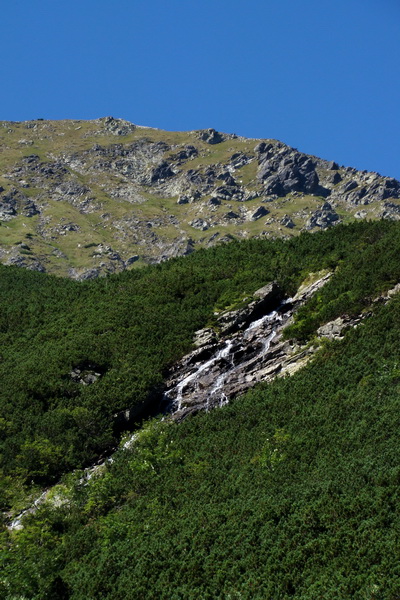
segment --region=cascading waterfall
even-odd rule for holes
[[[206,372],[221,358],[224,348],[213,357],[201,365],[192,373],[183,379],[176,387],[176,397],[174,403],[177,410],[181,409],[183,394],[184,389],[193,381],[196,381],[201,375],[201,373]]]
[[[277,334],[277,329],[282,323],[283,315],[281,310],[290,300],[286,300],[276,309],[249,324],[246,329],[241,330],[225,341],[223,347],[219,347],[209,359],[191,368],[189,373],[184,369],[180,380],[167,391],[164,396],[171,407],[172,414],[177,413],[183,410],[188,400],[192,401],[197,398],[203,398],[202,404],[206,411],[215,406],[222,406],[228,402],[229,398],[224,389],[226,384],[238,377],[240,373],[244,371],[256,361],[260,361],[268,352],[272,342]]]
[[[176,410],[180,411],[183,397],[183,392],[192,382],[196,382],[201,376],[203,372],[207,373],[212,367],[222,359],[224,359],[229,355],[232,345],[231,340],[227,340],[224,347],[217,352],[211,359],[200,365],[190,374],[185,377],[178,383],[174,389],[167,393],[167,398],[171,398],[176,391],[176,394],[173,405]]]
[[[209,409],[209,401],[214,395],[220,394],[219,406],[222,406],[228,402],[228,398],[227,397],[222,390],[225,380],[226,374],[222,372],[217,378],[214,384],[211,388],[207,400],[206,407],[206,411],[210,410]],[[215,362],[221,359],[228,359],[233,345],[233,340],[227,340],[224,348],[218,352],[215,358]],[[233,362],[231,358],[229,362],[233,368]]]

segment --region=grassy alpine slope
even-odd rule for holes
[[[400,183],[393,179],[343,166],[301,153],[275,140],[250,139],[208,130],[185,132],[169,132],[135,125],[126,121],[107,117],[90,121],[52,121],[0,122],[0,264],[12,264],[76,279],[92,278],[102,274],[118,272],[181,255],[231,239],[292,237],[305,230],[317,230],[341,222],[345,223],[359,219],[400,219]]]
[[[86,487],[77,483],[79,475],[64,475],[64,484],[53,493],[65,501],[42,507],[20,532],[3,532],[1,591],[4,598],[110,598],[139,598],[348,599],[398,599],[396,555],[399,523],[395,511],[400,473],[398,462],[399,302],[396,298],[386,306],[374,305],[374,316],[339,342],[326,344],[312,364],[289,379],[256,388],[227,407],[192,418],[180,425],[151,422],[130,450],[118,453],[101,477],[94,477]],[[400,281],[400,226],[394,222],[357,223],[312,235],[306,233],[290,241],[251,241],[230,244],[146,269],[80,283],[13,268],[1,268],[1,302],[8,310],[1,316],[3,444],[3,510],[19,506],[31,485],[47,485],[69,471],[86,463],[115,444],[111,416],[128,405],[144,405],[150,389],[160,383],[165,366],[189,349],[193,332],[212,318],[213,311],[238,302],[269,281],[277,279],[289,295],[310,272],[336,268],[333,278],[301,312],[290,333],[307,340],[320,324],[344,313],[355,314],[371,307],[371,299]],[[95,384],[84,386],[71,380],[70,371],[78,366],[101,374]]]

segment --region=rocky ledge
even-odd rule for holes
[[[295,311],[329,280],[331,273],[327,273],[308,285],[302,286],[293,298],[285,298],[276,283],[271,283],[254,293],[255,300],[244,309],[226,312],[219,316],[216,328],[203,329],[196,332],[194,343],[196,349],[175,364],[167,375],[162,408],[173,420],[180,421],[192,414],[226,404],[233,398],[245,392],[259,382],[271,382],[276,376],[292,375],[309,361],[319,347],[319,343],[300,345],[292,340],[284,339],[283,331],[293,320]],[[357,327],[364,319],[373,315],[372,311],[366,311],[354,317],[344,315],[321,326],[317,331],[316,339],[342,339],[346,329]],[[374,299],[372,304],[385,303],[400,291],[399,283],[394,288]]]

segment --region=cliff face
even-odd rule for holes
[[[400,218],[400,183],[373,173],[362,172],[306,155],[275,140],[253,140],[217,132],[212,129],[190,132],[169,132],[137,126],[121,120],[108,117],[92,121],[58,121],[2,122],[0,128],[0,145],[2,152],[0,168],[0,261],[80,279],[123,270],[140,264],[157,262],[235,238],[262,237],[290,237],[303,230],[316,230],[354,219]]]
[[[232,398],[243,393],[258,382],[271,380],[278,375],[293,372],[303,364],[305,355],[311,355],[282,337],[283,330],[292,320],[294,312],[316,291],[329,280],[330,274],[325,274],[301,291],[293,298],[284,299],[281,292],[276,284],[269,284],[255,293],[255,300],[244,309],[223,313],[218,317],[215,330],[207,329],[198,331],[194,342],[198,348],[175,365],[166,380],[166,390],[164,397],[175,420],[181,420],[192,413],[224,405]]]

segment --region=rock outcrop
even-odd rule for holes
[[[172,419],[181,420],[191,414],[225,404],[232,398],[242,393],[260,381],[269,381],[279,374],[292,373],[304,363],[306,356],[313,352],[313,348],[299,348],[289,341],[282,338],[283,328],[291,322],[294,312],[316,291],[329,280],[329,273],[303,289],[293,298],[285,299],[276,283],[271,283],[254,293],[255,299],[242,309],[223,313],[218,317],[215,328],[202,329],[196,332],[194,342],[196,349],[176,364],[166,378],[162,410],[172,414]]]
[[[331,226],[340,222],[339,216],[333,208],[329,202],[325,202],[320,208],[312,214],[306,224],[306,229],[312,229],[317,227],[323,229],[325,229]]]
[[[255,299],[243,309],[222,313],[217,320],[216,328],[200,329],[194,337],[195,350],[174,365],[166,379],[162,407],[175,420],[179,421],[196,412],[223,405],[261,381],[270,382],[277,376],[291,375],[304,366],[318,349],[318,345],[300,345],[282,337],[283,329],[291,323],[296,310],[330,279],[329,272],[308,285],[301,287],[294,297],[284,299],[278,286],[273,282],[254,293]],[[346,330],[356,327],[365,319],[372,315],[372,311],[366,311],[356,317],[342,316],[321,326],[317,331],[317,339],[342,339]],[[385,303],[400,291],[400,283],[376,299],[372,303]]]
[[[322,196],[329,196],[329,190],[321,186],[316,169],[317,163],[309,157],[282,145],[277,153],[276,145],[269,143],[262,143],[257,146],[257,150],[259,154],[259,161],[258,178],[263,182],[265,194],[275,194],[279,196],[284,196],[289,193],[294,191]]]

